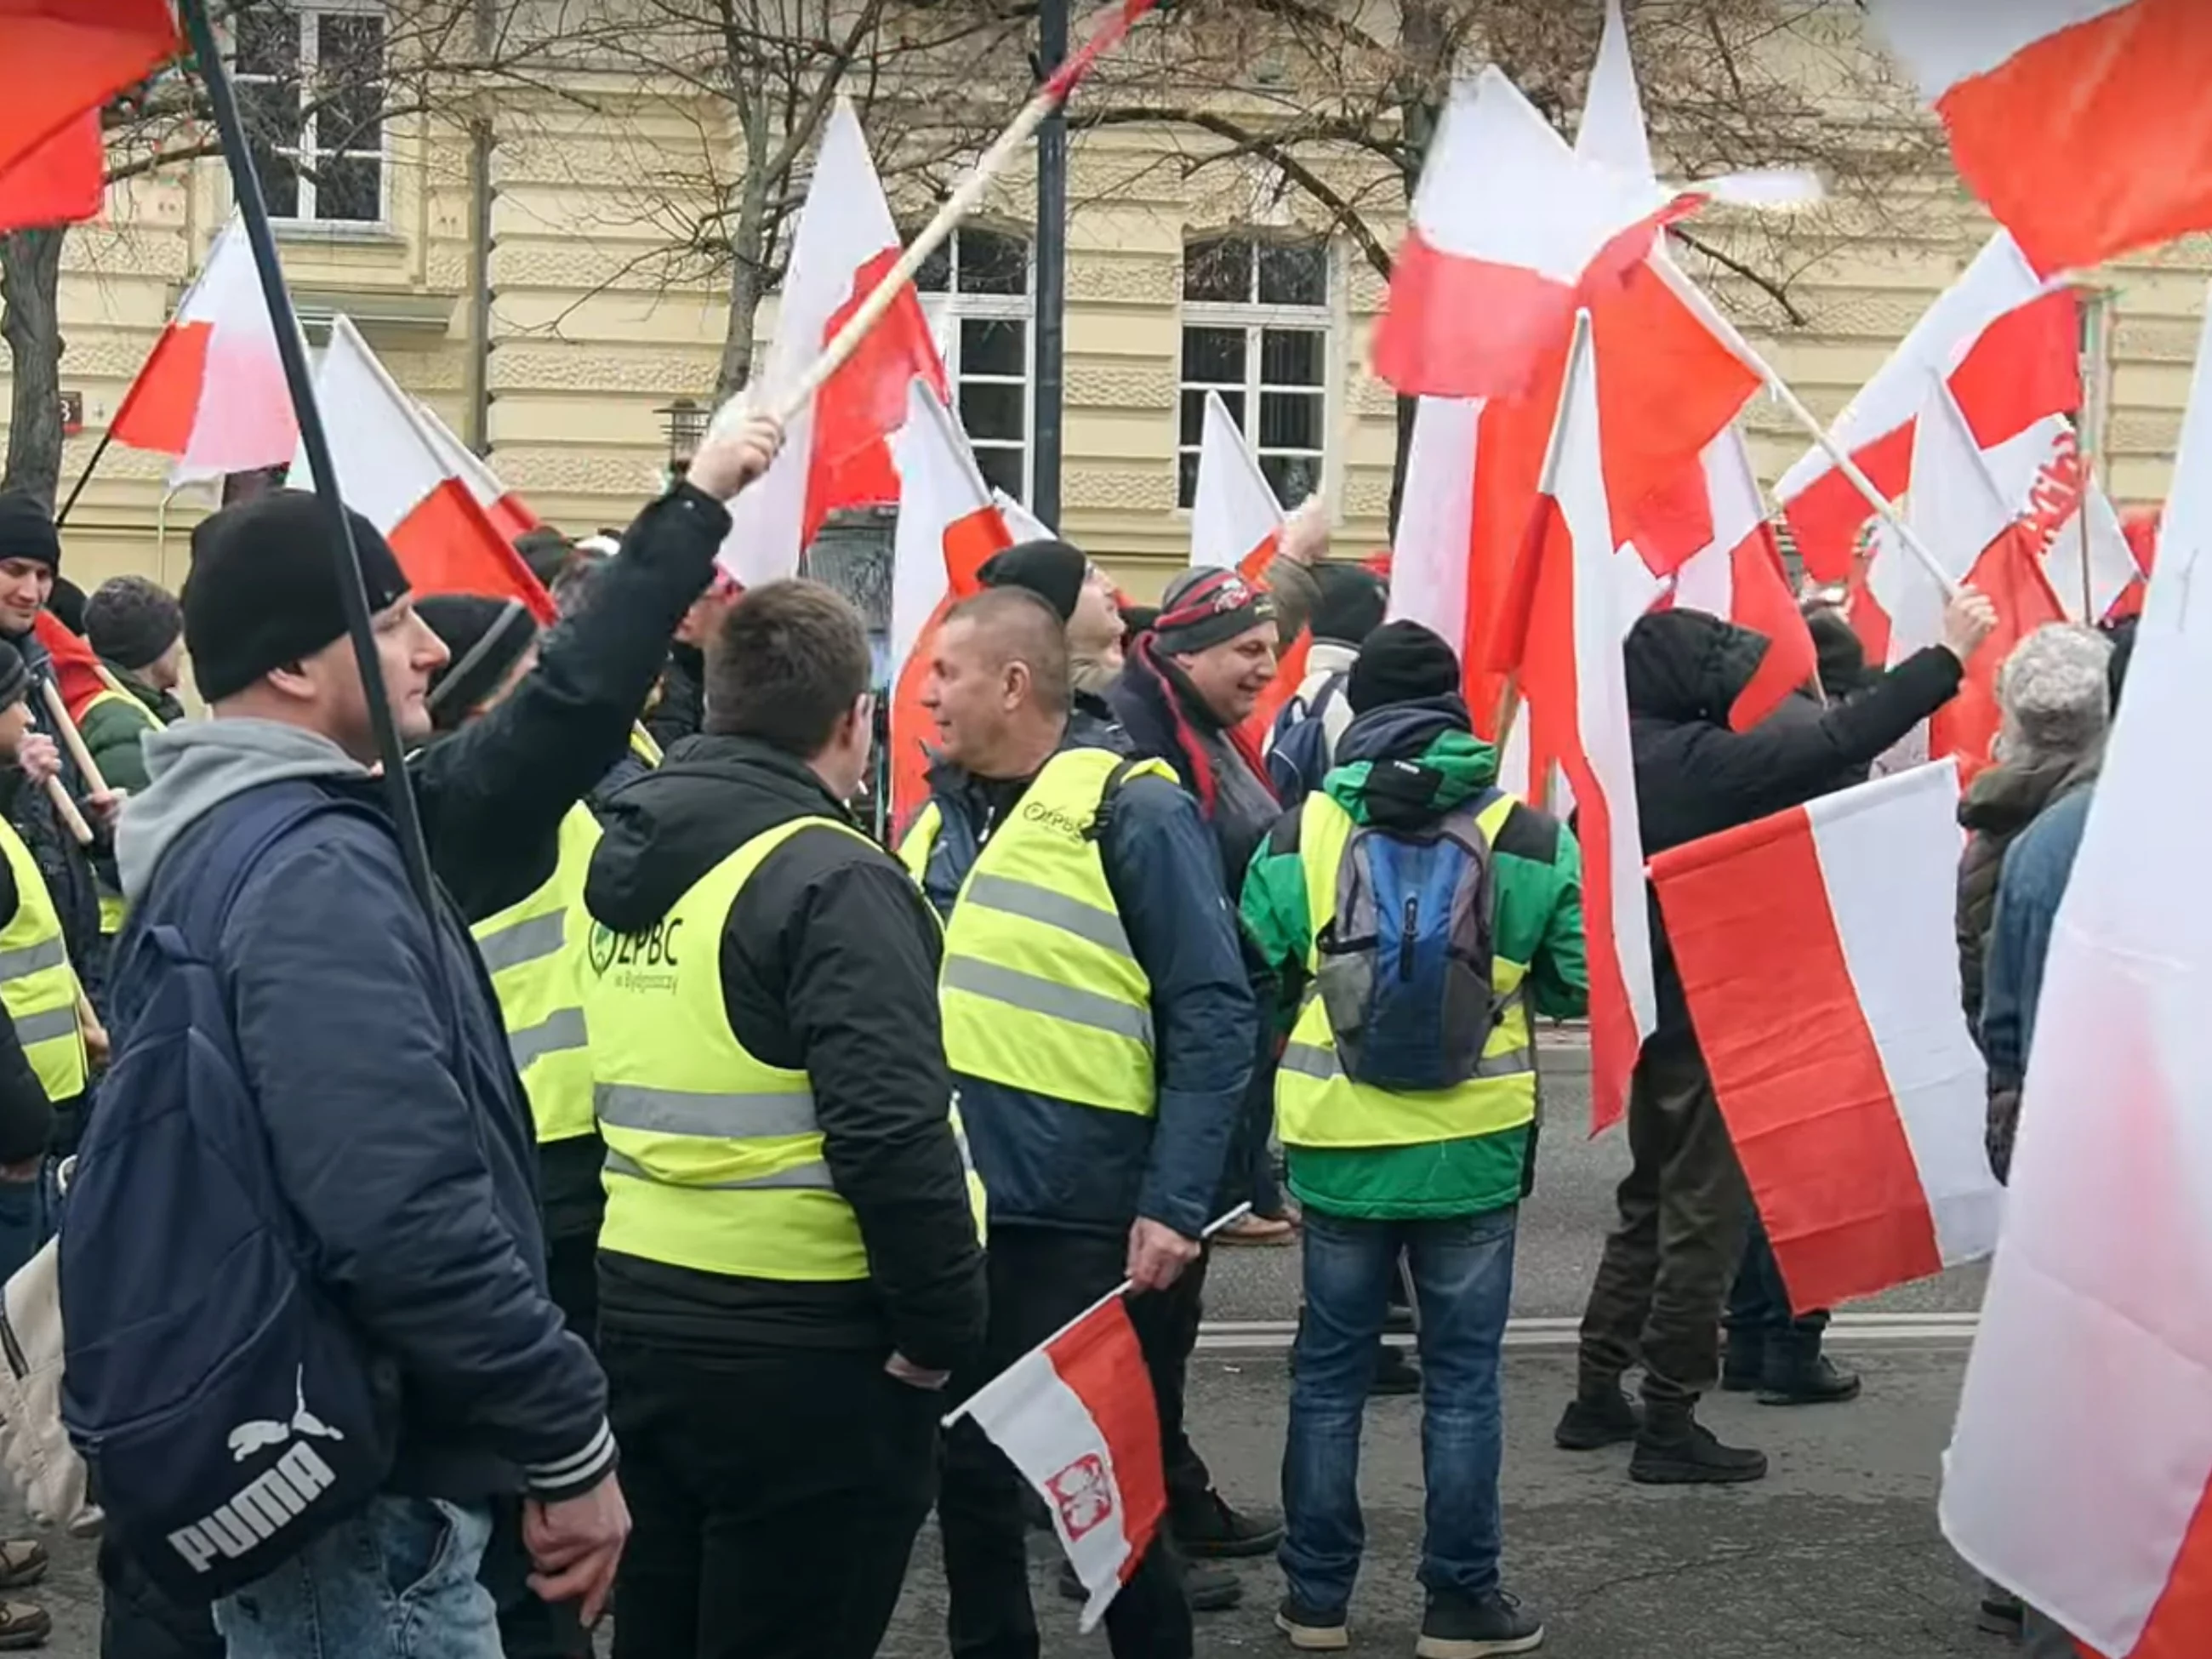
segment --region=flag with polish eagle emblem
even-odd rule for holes
[[[1116,1292],[1004,1371],[972,1397],[963,1408],[1042,1497],[1067,1558],[1089,1594],[1079,1622],[1086,1633],[1096,1626],[1119,1589],[1142,1561],[1165,1512],[1166,1498],[1158,1410],[1148,1372],[1122,1297]]]

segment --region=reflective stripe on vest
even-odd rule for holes
[[[602,1248],[645,1259],[728,1276],[811,1282],[864,1280],[870,1272],[857,1220],[830,1176],[807,1073],[769,1065],[747,1051],[731,1030],[722,986],[720,942],[732,908],[758,866],[794,834],[815,827],[863,838],[848,825],[812,817],[791,821],[746,842],[706,874],[646,934],[621,936],[594,927],[585,989],[599,1125],[608,1148]],[[970,1203],[981,1225],[981,1189],[970,1179]]]
[[[1065,750],[1046,765],[1012,814],[997,827],[967,876],[949,921],[940,990],[947,1059],[954,1073],[1102,1109],[1151,1116],[1155,1109],[1156,1089],[1149,981],[1133,954],[1092,830],[1107,783],[1124,758],[1107,750]],[[909,834],[901,852],[910,871],[925,865],[938,829],[933,805]],[[1175,776],[1163,763],[1147,760],[1124,775]]]
[[[648,767],[658,768],[662,763],[664,757],[661,748],[641,724],[633,724],[629,744],[632,755]]]
[[[78,1016],[78,984],[68,955],[58,912],[33,856],[14,829],[0,819],[0,847],[16,888],[16,907],[0,928],[0,999],[32,1067],[51,1101],[58,1103],[82,1094],[88,1070]]]
[[[476,924],[471,930],[500,1005],[514,1064],[523,1082],[541,1145],[578,1139],[593,1131],[592,1070],[582,996],[589,920],[581,902],[585,878],[601,831],[589,808],[579,803],[562,820],[556,869],[547,881],[524,899]]]
[[[1528,968],[1499,957],[1493,963],[1492,985],[1500,1000],[1500,1018],[1488,1036],[1474,1078],[1454,1087],[1435,1091],[1397,1092],[1354,1082],[1342,1072],[1334,1033],[1318,992],[1309,987],[1277,1073],[1276,1100],[1279,1134],[1287,1145],[1340,1148],[1419,1146],[1470,1139],[1515,1130],[1534,1120],[1536,1103],[1533,1040],[1522,986]],[[1343,808],[1325,793],[1316,793],[1301,808],[1300,850],[1310,927],[1308,970],[1317,969],[1319,938],[1334,916],[1339,869],[1357,824]],[[1516,803],[1503,795],[1478,815],[1477,826],[1492,844]]]

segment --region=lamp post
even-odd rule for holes
[[[1061,517],[1060,490],[1063,449],[1064,356],[1067,211],[1067,135],[1064,111],[1056,108],[1039,130],[1035,285],[1036,313],[1032,394],[1034,448],[1030,510],[1047,525],[1058,527]],[[1048,76],[1066,59],[1070,23],[1070,0],[1040,0],[1038,66],[1041,77]]]
[[[689,396],[679,396],[654,411],[661,417],[668,448],[668,465],[672,479],[682,479],[707,430],[710,414],[707,408]]]

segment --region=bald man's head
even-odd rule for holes
[[[921,699],[937,721],[944,755],[970,771],[987,777],[1026,776],[1059,742],[1071,704],[1070,664],[1064,624],[1050,604],[1024,589],[988,589],[951,610],[932,641],[928,678]]]

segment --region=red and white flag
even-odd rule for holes
[[[1217,392],[1206,395],[1192,520],[1191,566],[1213,566],[1237,570],[1249,580],[1258,580],[1279,547],[1285,523],[1283,509],[1243,433]]]
[[[1770,647],[1730,710],[1730,726],[1740,732],[1755,726],[1818,673],[1817,651],[1795,595],[1756,481],[1747,442],[1733,427],[1709,447],[1701,460],[1700,475],[1714,526],[1713,540],[1677,570],[1672,599],[1676,605],[1702,611],[1766,636]]]
[[[460,479],[496,530],[512,543],[518,537],[540,526],[541,521],[519,495],[507,489],[486,460],[460,440],[428,404],[417,399],[414,408],[434,447],[449,472]]]
[[[2003,4],[1935,3],[1929,0],[1869,0],[1873,20],[1944,120],[1960,176],[2014,237],[2034,267],[2046,273],[2088,269],[2120,255],[2212,226],[2212,114],[2202,90],[2212,79],[2212,33],[2199,0],[2004,0]]]
[[[2075,411],[2081,404],[2076,307],[2070,290],[2045,285],[2008,235],[2000,231],[1961,276],[1926,312],[1884,366],[1850,402],[1830,433],[1883,495],[1895,500],[1912,483],[1913,428],[1931,373],[1945,378],[1980,447],[1995,448],[2051,416]],[[1822,581],[1842,581],[1849,574],[1859,534],[1874,509],[1817,445],[1786,471],[1775,489],[1800,556],[1814,575]],[[1975,9],[1936,5],[1929,15]]]
[[[545,623],[555,619],[550,598],[461,480],[449,470],[409,396],[401,391],[349,321],[343,314],[335,319],[313,382],[342,498],[383,534],[417,593],[466,593],[521,599]],[[312,488],[312,471],[303,453],[294,463],[291,478],[297,488]]]
[[[0,176],[120,92],[145,78],[179,50],[180,43],[169,0],[0,0]]]
[[[927,669],[927,644],[945,611],[981,590],[981,567],[1013,539],[958,423],[926,381],[918,377],[910,382],[910,409],[892,446],[902,485],[895,532],[887,672],[892,694],[889,716],[893,823],[903,825],[927,796],[928,740],[933,726],[920,699]]]
[[[1654,856],[1650,872],[1700,1048],[1796,1310],[1829,1307],[1987,1255],[1996,1244],[2002,1199],[1984,1150],[1987,1075],[1963,1012],[1955,932],[1959,781],[1954,767],[1940,763],[1898,774]]]
[[[298,429],[275,334],[242,222],[234,216],[211,245],[206,261],[117,409],[109,429],[117,443],[176,457],[172,480],[181,482],[283,465],[296,452]]]
[[[2107,1659],[2199,1659],[2212,1636],[2212,870],[2203,855],[2203,826],[2212,811],[2212,769],[2191,763],[2212,720],[2212,605],[2197,604],[2193,579],[2212,541],[2212,335],[2201,350],[2158,560],[2100,777],[2050,941],[2010,1176],[2005,1229],[1985,1294],[1946,1467],[1941,1511],[1945,1534],[1959,1553]]]
[[[104,204],[106,188],[104,136],[101,112],[95,108],[64,126],[0,171],[0,234],[24,228],[54,227],[95,218]]]
[[[1391,550],[1392,564],[1387,611],[1389,620],[1413,620],[1435,631],[1468,658],[1468,590],[1473,534],[1479,429],[1484,405],[1479,401],[1424,398],[1418,400],[1406,459],[1401,510]]]
[[[1164,1465],[1155,1395],[1123,1298],[1117,1293],[1010,1367],[975,1395],[963,1408],[1042,1497],[1068,1559],[1090,1594],[1079,1621],[1085,1632],[1095,1627],[1119,1589],[1142,1562],[1166,1509]]]
[[[994,486],[991,491],[992,501],[998,507],[1010,535],[1017,544],[1028,541],[1059,539],[1058,532],[1038,518],[1023,503],[1001,489]]]
[[[2044,572],[2070,619],[2094,623],[2106,617],[2142,575],[2118,512],[2100,483],[2085,469],[2075,429],[2064,416],[2051,416],[2031,428],[2017,439],[1984,453],[2000,494],[2014,506],[2043,562]]]
[[[1605,487],[1595,356],[1583,340],[1572,349],[1546,487],[1501,624],[1502,665],[1516,668],[1524,693],[1533,756],[1559,763],[1575,797],[1584,870],[1583,896],[1589,961],[1593,1127],[1605,1128],[1625,1114],[1628,1085],[1643,1041],[1656,1024],[1656,1004],[1622,646],[1633,618],[1626,615]]]
[[[725,568],[740,583],[751,586],[796,574],[803,553],[830,514],[848,507],[889,505],[899,498],[899,483],[889,442],[907,416],[909,383],[919,374],[943,399],[946,395],[945,372],[917,295],[910,283],[858,349],[788,427],[782,450],[765,477],[732,502],[733,527],[720,556]],[[825,125],[807,198],[799,216],[764,371],[754,382],[771,395],[794,384],[900,257],[902,245],[855,112],[841,98]],[[716,418],[729,418],[742,398]]]

